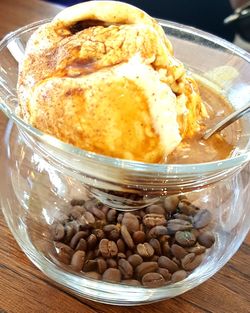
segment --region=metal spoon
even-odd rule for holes
[[[239,109],[240,110],[235,111],[221,121],[217,124],[211,128],[206,130],[203,136],[203,139],[207,140],[209,138],[214,134],[217,133],[233,123],[234,122],[243,116],[248,113],[250,113],[250,103],[248,103],[248,104]]]

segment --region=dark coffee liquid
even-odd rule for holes
[[[202,133],[198,134],[191,139],[184,139],[181,143],[168,157],[165,163],[176,164],[181,164],[202,163],[226,159],[234,150],[239,139],[240,133],[240,122],[235,122],[220,133],[214,135],[207,140],[201,139]],[[206,106],[209,116],[209,118],[204,121],[206,128],[209,128],[230,114],[233,110],[228,101],[220,94],[211,88],[203,84],[199,83],[200,94]]]

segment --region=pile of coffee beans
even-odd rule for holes
[[[146,208],[131,212],[122,212],[106,206],[95,199],[89,200],[72,200],[69,214],[62,217],[51,226],[51,231],[56,253],[56,259],[60,262],[69,266],[74,271],[81,272],[88,277],[114,283],[123,283],[129,285],[151,287],[158,287],[183,280],[196,268],[201,264],[204,254],[215,242],[215,237],[208,227],[212,220],[211,212],[206,209],[200,209],[193,204],[184,196],[172,197],[164,198],[160,203],[152,205]]]

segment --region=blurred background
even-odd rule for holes
[[[151,15],[151,16],[181,23],[201,29],[219,36],[232,42],[234,41],[245,48],[250,50],[248,43],[250,44],[250,1],[244,0],[153,0],[125,0],[125,2],[132,4],[144,10]],[[67,6],[82,2],[82,0],[71,0],[67,1],[63,0],[49,0],[52,2]],[[222,23],[226,19],[227,24]]]

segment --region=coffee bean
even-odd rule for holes
[[[83,207],[79,206],[74,206],[74,208],[70,211],[69,218],[72,220],[76,220],[80,218],[85,211],[85,209]]]
[[[85,202],[85,200],[81,199],[72,199],[71,202],[71,206],[74,206],[72,207],[77,206],[83,206]]]
[[[102,258],[97,258],[97,269],[100,274],[102,274],[106,271],[107,267],[107,265],[106,261]]]
[[[161,245],[162,244],[166,242],[169,242],[170,236],[168,235],[163,235],[159,237],[158,238],[158,239]]]
[[[87,243],[85,239],[81,238],[78,243],[75,249],[75,251],[81,250],[82,251],[86,251],[87,249]]]
[[[89,251],[86,251],[86,255],[85,259],[88,260],[93,260],[96,256],[95,251],[91,250],[87,250]]]
[[[172,216],[176,219],[177,219],[186,221],[190,223],[192,223],[192,217],[190,216],[184,215],[186,214],[177,213]]]
[[[176,263],[178,267],[181,267],[181,261],[175,257],[173,257],[172,260],[175,264]]]
[[[117,254],[117,258],[120,259],[126,259],[127,257],[125,253],[120,252]]]
[[[163,226],[156,226],[152,228],[148,233],[148,238],[156,238],[163,235],[167,235],[168,233],[167,227]]]
[[[189,247],[193,246],[196,242],[196,238],[192,232],[186,231],[177,231],[175,235],[175,239],[181,246],[185,247]]]
[[[181,262],[183,269],[188,270],[186,271],[191,271],[193,270],[200,265],[203,259],[203,255],[195,255],[194,253],[190,253],[184,257],[181,261]]]
[[[94,199],[89,200],[85,201],[84,208],[85,206],[86,210],[89,210],[93,207],[97,205],[98,207],[98,200]]]
[[[103,229],[106,234],[108,238],[109,239],[115,241],[119,239],[120,235],[120,230],[118,226],[117,225],[109,224],[110,225],[105,225]]]
[[[65,226],[65,233],[64,242],[68,244],[68,242],[69,244],[76,231],[75,230],[74,225],[73,225],[69,223],[66,225]]]
[[[118,249],[116,243],[114,241],[110,241],[107,239],[102,239],[99,244],[99,248],[100,252],[101,253],[103,257],[108,258],[116,256],[118,252]]]
[[[121,234],[124,241],[129,248],[132,249],[134,248],[134,243],[132,238],[125,225],[122,225],[121,228]]]
[[[188,253],[184,248],[176,244],[173,244],[171,247],[171,251],[174,256],[179,260],[185,257]]]
[[[85,238],[86,238],[86,237],[88,233],[89,232],[82,231],[80,231],[76,233],[72,238],[70,242],[70,247],[73,249],[75,249],[77,245],[80,240],[80,239]]]
[[[117,211],[113,209],[110,209],[107,213],[107,221],[110,223],[115,223],[117,215]]]
[[[159,267],[169,269],[167,270],[171,273],[173,273],[178,270],[178,267],[176,263],[174,262],[169,258],[165,256],[160,256],[158,260],[158,263]]]
[[[134,254],[128,257],[128,262],[135,268],[143,262],[143,260],[141,256],[137,254]]]
[[[186,215],[192,216],[196,214],[199,209],[190,203],[188,200],[184,199],[180,201],[178,205],[179,212]]]
[[[118,269],[119,269],[121,273],[123,278],[125,279],[129,279],[132,278],[133,274],[133,268],[131,264],[126,260],[124,259],[120,259],[118,262]]]
[[[92,232],[92,235],[91,233],[87,239],[87,244],[89,250],[90,248],[90,250],[95,248],[97,244],[97,238]]]
[[[150,259],[149,257],[149,261],[158,262],[159,256],[155,255],[153,255]]]
[[[142,282],[143,286],[148,287],[154,288],[156,287],[160,287],[164,285],[165,284],[165,280],[163,276],[162,275],[158,273],[152,272],[153,273],[148,273],[143,276],[142,278]]]
[[[115,260],[111,258],[110,258],[106,260],[107,264],[108,267],[111,268],[117,268],[118,266],[116,260]]]
[[[126,258],[127,258],[133,254],[134,253],[130,250],[127,250],[126,253]]]
[[[170,252],[170,247],[168,242],[164,242],[162,245],[162,254],[165,256],[169,256]]]
[[[135,232],[139,230],[139,222],[136,216],[130,213],[125,213],[123,218],[122,221],[122,225],[126,226],[129,233],[131,233]]]
[[[59,261],[65,264],[70,264],[71,258],[73,254],[73,250],[68,246],[67,245],[60,242],[56,242],[55,245],[56,250],[57,254],[57,257]]]
[[[166,219],[164,215],[160,214],[156,214],[150,213],[152,214],[146,214],[143,218],[143,224],[148,227],[151,228],[157,226],[166,225]]]
[[[82,270],[85,260],[85,251],[78,250],[80,251],[76,251],[73,255],[71,261],[71,267],[74,269],[72,270],[78,271],[78,272]]]
[[[153,238],[151,239],[150,239],[149,243],[153,248],[156,255],[160,255],[162,254],[161,250],[161,246],[159,241],[157,239]]]
[[[165,198],[164,203],[164,207],[166,211],[166,212],[171,213],[175,212],[177,208],[179,201],[178,197],[174,196],[169,197]]]
[[[83,230],[87,229],[93,226],[94,226],[95,222],[95,218],[92,213],[88,212],[84,212],[80,219],[79,220],[80,225],[80,229]]]
[[[117,245],[119,253],[120,252],[125,253],[125,245],[124,241],[120,238],[117,240]]]
[[[92,279],[101,280],[101,275],[99,273],[92,271],[93,272],[88,272],[84,273],[85,276]]]
[[[171,280],[171,276],[172,276],[166,268],[160,268],[156,271],[163,276],[165,280],[166,281],[167,281]]]
[[[208,225],[212,220],[212,215],[210,211],[206,209],[202,209],[204,210],[201,210],[194,216],[193,221],[194,227],[198,229],[202,228]]]
[[[174,234],[178,231],[192,230],[191,229],[193,228],[192,224],[184,220],[178,219],[172,219],[174,220],[169,220],[167,224],[167,229],[169,234]]]
[[[85,272],[89,272],[96,271],[97,269],[97,261],[96,259],[94,260],[86,260],[86,261],[83,267],[83,271]]]
[[[151,272],[155,272],[158,268],[158,266],[157,262],[143,262],[135,268],[135,272],[136,276],[140,281],[144,275]]]
[[[99,239],[99,241],[104,238],[104,231],[101,229],[93,229],[92,232],[96,237],[98,241]]]
[[[146,209],[146,212],[149,214],[157,214],[164,215],[165,213],[165,211],[163,207],[159,205],[152,205],[150,206]],[[143,211],[145,215],[145,213],[143,210],[142,213]]]
[[[119,269],[112,268],[108,268],[103,274],[102,279],[105,281],[110,282],[117,283],[121,282],[121,274]]]
[[[103,211],[99,208],[95,206],[91,207],[88,211],[92,213],[94,217],[95,216],[97,219],[101,220],[105,220],[106,218],[106,217]]]
[[[205,247],[198,244],[195,245],[195,246],[188,248],[186,248],[186,251],[189,253],[195,253],[197,255],[204,253],[206,250],[206,248]]]
[[[117,217],[117,222],[120,223],[121,223],[123,218],[123,214],[121,213],[119,213]]]
[[[207,248],[209,248],[213,245],[215,241],[215,237],[213,233],[209,231],[207,231],[199,235],[197,239],[199,243],[203,246]]]
[[[171,280],[173,284],[174,283],[184,280],[187,276],[187,275],[186,271],[182,270],[178,270],[180,271],[175,271],[177,272],[173,273]]]
[[[133,286],[140,286],[141,284],[138,280],[132,279],[125,279],[127,280],[122,280],[121,283],[126,285]]]
[[[146,235],[144,231],[139,231],[141,230],[134,232],[133,235],[133,239],[135,244],[142,243],[146,242],[145,241]]]
[[[137,253],[141,256],[145,258],[148,258],[153,256],[154,254],[154,250],[152,246],[148,243],[143,243],[145,244],[138,244],[136,250],[137,248]]]
[[[64,227],[62,224],[60,224],[56,223],[58,224],[53,224],[51,228],[52,236],[53,240],[58,241],[64,240],[63,239],[65,234]]]

